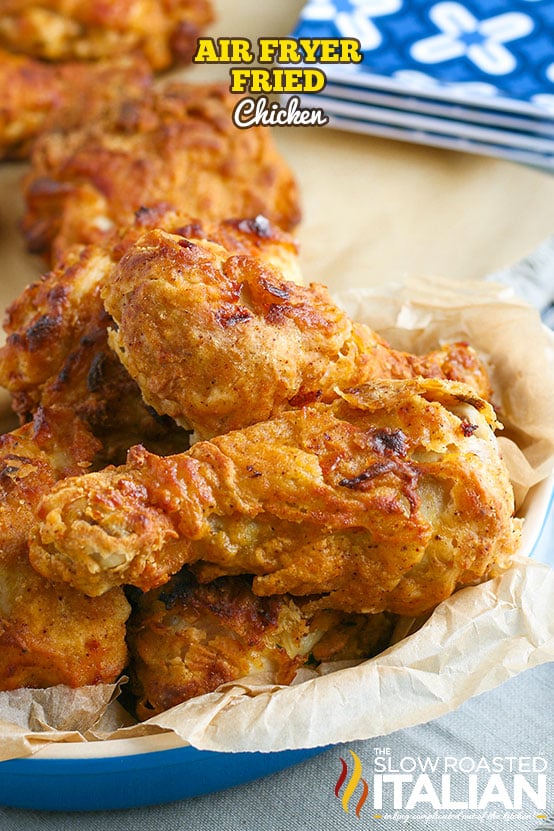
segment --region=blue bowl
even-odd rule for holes
[[[166,803],[216,791],[251,781],[291,766],[322,752],[322,748],[317,748],[268,753],[243,752],[239,753],[223,753],[198,750],[189,746],[180,746],[149,752],[126,752],[122,749],[138,741],[144,748],[157,736],[144,739],[93,743],[97,750],[105,744],[123,746],[119,755],[83,758],[76,755],[92,745],[65,745],[64,754],[70,746],[72,755],[61,758],[28,757],[0,763],[0,805],[28,809],[74,811],[110,810]]]

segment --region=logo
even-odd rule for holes
[[[349,757],[339,757],[341,768],[334,789],[334,794],[345,814],[354,814],[359,820],[365,805],[368,817],[405,823],[409,821],[447,819],[455,816],[463,820],[476,819],[494,824],[520,819],[525,821],[525,828],[535,826],[535,831],[554,831],[554,815],[546,812],[548,787],[548,760],[541,756],[456,757],[452,756],[403,756],[397,759],[389,747],[374,748],[373,757],[366,763],[352,750],[348,749]],[[367,771],[364,779],[364,764]]]
[[[344,812],[349,814],[349,804],[359,784],[362,784],[362,790],[357,802],[355,809],[355,814],[359,819],[360,813],[367,799],[369,789],[367,781],[362,778],[362,764],[357,754],[353,750],[348,750],[353,760],[353,770],[346,784],[341,798],[340,791],[347,778],[348,770],[348,765],[344,759],[340,757],[342,768],[335,787],[335,796],[341,799],[341,805]]]

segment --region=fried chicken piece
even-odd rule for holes
[[[30,418],[39,406],[70,406],[104,442],[109,441],[127,449],[134,443],[144,443],[162,453],[160,442],[169,434],[171,453],[182,449],[183,431],[177,429],[168,417],[159,416],[144,404],[139,390],[107,342],[107,331],[111,321],[104,308],[100,295],[101,284],[110,280],[115,263],[147,228],[162,225],[194,239],[214,239],[231,251],[257,256],[283,270],[290,279],[299,279],[296,242],[262,217],[253,220],[227,221],[212,227],[190,222],[185,216],[162,210],[151,211],[139,211],[133,227],[115,234],[109,251],[92,246],[72,250],[62,264],[23,291],[8,310],[5,325],[7,340],[0,352],[0,383],[12,393],[14,408],[23,422]],[[173,441],[181,435],[180,449]],[[114,453],[107,452],[106,457],[115,460]]]
[[[79,344],[68,356],[60,372],[44,386],[41,397],[41,406],[47,407],[68,406],[89,427],[94,435],[101,441],[102,449],[99,459],[103,464],[124,462],[127,449],[136,444],[142,444],[153,452],[163,455],[185,451],[190,446],[189,433],[177,425],[169,417],[159,416],[144,403],[139,389],[108,345],[107,338],[108,316],[100,304],[97,317],[90,320],[84,331]]]
[[[145,404],[138,388],[107,343],[107,328],[109,320],[98,297],[98,317],[92,316],[86,321],[79,341],[63,363],[60,372],[44,383],[35,402],[24,393],[15,396],[16,405],[20,406],[20,421],[25,424],[41,408],[49,410],[68,409],[88,427],[101,444],[95,459],[96,466],[123,462],[129,448],[138,442],[159,455],[182,452],[190,446],[189,433],[177,425],[169,417],[159,416]]]
[[[86,470],[98,448],[98,444],[70,411],[40,411],[32,422],[0,438],[0,586],[0,689],[9,690],[21,687],[42,687],[64,684],[74,687],[115,681],[126,664],[125,624],[130,608],[121,589],[113,589],[99,598],[90,598],[69,586],[48,581],[31,568],[28,557],[28,534],[36,521],[35,512],[41,497],[50,490],[59,479]]]
[[[31,541],[30,558],[35,569],[52,579],[66,581],[92,596],[125,582],[147,590],[160,585],[187,563],[203,581],[240,573],[254,574],[254,594],[322,595],[317,607],[364,613],[390,612],[415,616],[426,612],[462,585],[472,583],[506,566],[518,543],[518,523],[513,521],[513,491],[491,429],[496,424],[493,410],[468,387],[452,382],[421,380],[376,382],[345,392],[332,405],[316,404],[284,413],[275,419],[196,444],[185,454],[160,459],[137,447],[130,451],[127,465],[66,480],[45,497],[39,510],[40,523]]]
[[[30,250],[50,256],[51,262],[56,262],[73,242],[88,243],[104,240],[112,228],[130,226],[136,211],[142,207],[152,208],[161,203],[207,222],[236,217],[253,217],[261,213],[286,230],[293,229],[300,217],[296,183],[290,170],[275,148],[269,130],[263,126],[239,131],[231,121],[236,99],[223,84],[201,85],[174,83],[144,95],[142,99],[124,102],[116,113],[74,131],[54,133],[43,137],[34,147],[31,170],[25,181],[26,210],[22,225]]]
[[[264,670],[272,672],[275,683],[287,684],[292,681],[298,668],[304,661],[300,653],[300,645],[307,629],[299,609],[290,598],[258,598],[251,591],[248,580],[240,577],[220,579],[207,585],[199,585],[191,574],[182,572],[161,589],[143,594],[129,620],[128,640],[131,659],[130,672],[133,691],[138,696],[137,715],[142,720],[191,698],[214,690],[221,684]]]
[[[0,351],[0,380],[13,394],[12,404],[23,422],[32,416],[38,406],[49,408],[69,407],[103,443],[102,458],[104,463],[124,461],[126,450],[140,442],[154,452],[164,455],[185,450],[189,445],[188,433],[167,417],[158,415],[144,403],[140,391],[108,344],[107,334],[111,319],[104,309],[99,290],[101,281],[109,278],[114,262],[100,250],[84,249],[74,253],[75,257],[65,267],[51,273],[26,289],[8,311],[8,328],[13,327],[5,345]]]
[[[199,584],[187,570],[183,570],[164,587],[142,595],[132,613],[128,627],[131,685],[138,698],[137,715],[143,720],[196,696],[213,691],[220,685],[260,671],[270,672],[273,683],[289,685],[301,665],[326,660],[359,660],[370,657],[388,645],[393,630],[393,618],[386,615],[354,615],[333,611],[310,613],[307,605],[288,596],[258,597],[252,593],[250,577],[224,577],[205,585]]]
[[[112,0],[106,3],[95,0],[0,0],[0,44],[12,51],[51,61],[95,61],[113,56],[141,53],[155,70],[163,70],[176,63],[187,63],[192,60],[198,35],[214,19],[210,0]]]
[[[91,328],[100,315],[105,313],[99,296],[100,282],[113,270],[113,262],[108,253],[100,249],[90,247],[72,251],[61,265],[26,288],[7,310],[4,325],[7,336],[6,342],[0,351],[0,382],[12,395],[14,408],[23,422],[31,417],[41,402],[45,385],[62,371],[69,356],[80,346],[85,330]]]
[[[485,398],[491,393],[485,368],[468,344],[453,344],[421,357],[395,351],[366,326],[352,322],[332,300],[322,285],[298,286],[285,279],[277,264],[262,262],[258,256],[238,254],[211,240],[184,239],[158,230],[145,234],[127,253],[103,289],[104,302],[116,324],[109,337],[112,346],[141,390],[145,401],[161,414],[166,414],[206,438],[271,418],[286,408],[319,399],[327,402],[336,396],[336,388],[359,384],[374,378],[404,378],[421,375],[469,382]]]
[[[44,131],[76,129],[88,120],[94,121],[102,117],[124,99],[143,96],[151,82],[151,76],[147,63],[137,58],[109,59],[97,64],[77,64],[50,65],[30,58],[12,54],[0,49],[0,158],[26,158],[29,154],[34,140]]]
[[[103,456],[106,461],[123,461],[128,447],[141,442],[157,452],[165,452],[160,442],[170,438],[170,453],[186,449],[185,433],[168,418],[160,417],[144,404],[139,389],[108,345],[107,332],[111,320],[104,309],[99,290],[101,280],[106,279],[113,268],[113,260],[101,250],[91,248],[73,252],[63,268],[55,270],[27,288],[8,310],[6,328],[11,333],[0,353],[0,381],[12,394],[12,405],[23,423],[31,418],[40,406],[50,409],[60,407],[69,408],[88,425],[104,446]]]

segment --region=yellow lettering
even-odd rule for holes
[[[280,42],[279,63],[299,63],[302,59],[301,55],[298,48],[298,44],[296,40],[292,38],[282,38]]]
[[[327,39],[329,40],[322,40],[321,45],[320,62],[325,63],[331,62],[332,63],[338,62],[339,58],[338,55],[340,47],[339,41],[337,40]]]
[[[214,40],[211,38],[199,38],[196,52],[193,58],[193,62],[198,63],[206,62],[209,63],[218,62],[219,58]]]
[[[325,86],[327,81],[324,71],[317,69],[306,69],[303,71],[304,81],[302,89],[303,92],[313,93],[321,91]]]
[[[258,38],[258,61],[261,63],[272,63],[279,48],[279,38]]]
[[[196,54],[194,55],[193,62],[198,63],[251,63],[254,59],[251,42],[247,39],[243,38],[217,38],[217,45],[213,38],[199,38]]]
[[[304,78],[304,70],[294,70],[276,69],[274,72],[274,92],[300,92],[303,90]]]
[[[234,68],[230,70],[231,80],[231,92],[242,93],[247,91],[254,94],[269,93],[319,92],[326,86],[326,78],[324,72],[318,69],[267,68],[238,69]]]
[[[315,63],[318,59],[317,54],[319,47],[320,43],[320,39],[304,39],[300,38],[299,43],[301,48],[304,53],[305,59],[304,57],[305,62],[310,63]]]
[[[227,60],[234,63],[251,63],[254,58],[251,48],[251,43],[248,39],[240,38],[229,39],[230,55]]]
[[[252,80],[250,83],[250,92],[273,92],[273,86],[272,77],[273,73],[271,69],[252,69]]]
[[[341,53],[340,62],[345,62],[359,63],[363,60],[363,56],[361,52],[361,45],[359,40],[346,38],[341,40]]]
[[[315,38],[311,39],[303,38],[299,38],[298,43],[304,55],[304,62],[309,63],[344,63],[353,62],[358,63],[362,61],[363,57],[360,51],[360,43],[357,39],[349,38]]]
[[[298,46],[298,42],[292,38],[258,38],[258,59],[260,63],[272,63],[275,61],[279,63],[299,63],[302,59]]]
[[[230,71],[231,81],[230,92],[235,93],[244,93],[248,87],[251,76],[252,70],[249,69],[233,68]]]

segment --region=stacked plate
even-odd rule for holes
[[[325,89],[316,95],[302,95],[303,107],[322,107],[332,126],[404,140],[486,154],[554,169],[554,2],[548,0],[366,0],[309,0],[292,35],[302,38],[358,38],[364,60],[360,63],[322,65],[328,79]]]

